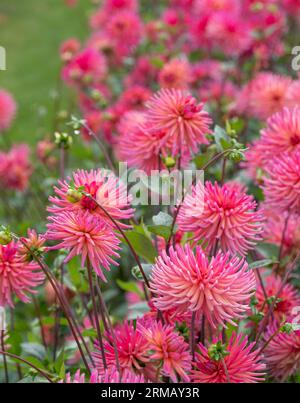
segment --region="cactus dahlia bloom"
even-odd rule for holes
[[[119,241],[109,226],[100,218],[91,214],[87,211],[82,211],[78,211],[64,212],[60,214],[49,217],[50,222],[47,226],[48,230],[45,237],[49,240],[61,241],[59,244],[48,249],[56,250],[63,248],[69,250],[69,254],[65,260],[67,262],[77,255],[81,255],[82,266],[83,268],[87,259],[88,259],[98,276],[104,281],[106,280],[101,268],[102,267],[110,272],[110,264],[118,265],[113,259],[119,257],[117,251],[119,248]]]
[[[19,244],[13,241],[5,246],[0,245],[0,306],[4,307],[8,305],[12,307],[14,306],[13,301],[13,293],[23,302],[26,303],[30,302],[29,294],[36,294],[35,288],[41,285],[44,280],[44,274],[40,271],[40,267],[35,263],[25,262],[18,256]]]
[[[73,173],[73,177],[69,178],[65,181],[59,181],[59,187],[54,188],[56,196],[48,198],[53,205],[47,209],[50,212],[56,214],[67,211],[75,211],[80,210],[87,211],[94,215],[99,215],[111,225],[111,222],[93,200],[84,195],[82,196],[78,195],[78,198],[70,199],[68,192],[73,181],[75,189],[83,188],[85,192],[93,196],[102,207],[116,220],[130,219],[133,215],[134,211],[130,206],[131,199],[127,194],[127,190],[124,184],[112,173],[100,169],[90,171],[78,170]]]
[[[292,285],[287,283],[284,286],[279,296],[278,295],[279,300],[274,307],[273,316],[278,322],[282,321],[283,319],[292,315],[293,311],[296,307],[300,307],[300,297],[297,290]],[[269,275],[265,280],[264,288],[268,298],[276,296],[278,292],[282,286],[282,279],[278,276],[273,275]],[[258,302],[257,309],[264,312],[267,313],[269,306],[265,301],[265,297],[264,292],[260,284],[258,283],[256,295]]]
[[[277,210],[284,211],[288,210],[292,212],[298,213],[300,206],[300,150],[294,153],[285,153],[280,156],[275,158],[267,167],[266,170],[268,177],[264,179],[263,191],[264,191],[266,203]]]
[[[122,375],[115,369],[113,368],[109,370],[105,370],[103,374],[99,374],[97,370],[93,370],[90,379],[90,384],[113,383],[145,383],[143,375],[137,375],[127,370],[126,369]],[[69,383],[67,384],[76,383],[85,383],[85,374],[81,374],[79,369],[72,378],[71,373],[67,373],[64,381],[60,381],[59,383]]]
[[[199,144],[208,144],[208,140],[204,136],[210,132],[209,126],[212,121],[207,112],[203,110],[203,103],[197,103],[196,99],[180,90],[172,89],[162,89],[151,98],[146,105],[148,109],[147,116],[147,121],[154,132],[165,132],[166,135],[162,141],[162,145],[171,139],[173,143],[173,151],[179,152],[182,146],[186,146],[192,151],[197,152]]]
[[[275,379],[282,381],[287,380],[290,376],[296,374],[300,369],[300,330],[288,334],[286,333],[280,333],[275,336],[264,351],[264,361],[266,362],[267,368]],[[277,330],[278,326],[274,323],[269,326],[265,335],[265,341],[268,341]]]
[[[226,326],[226,322],[235,325],[234,319],[241,318],[243,314],[248,308],[248,300],[255,293],[256,283],[254,272],[248,270],[248,266],[245,261],[220,252],[209,261],[201,248],[197,246],[195,254],[188,244],[184,247],[170,248],[170,257],[164,252],[157,260],[152,272],[151,283],[151,289],[155,295],[154,300],[155,306],[162,311],[175,307],[178,313],[195,312],[199,320],[203,314],[214,329],[218,325]]]
[[[217,244],[224,252],[228,251],[242,255],[246,255],[247,251],[253,248],[257,241],[261,240],[260,236],[263,230],[262,222],[264,218],[260,212],[255,210],[257,205],[252,196],[246,194],[230,183],[220,187],[217,183],[206,182],[204,187],[200,181],[192,190],[192,194],[186,196],[178,215],[178,224],[181,231],[193,233],[193,238],[196,242],[202,241],[208,252],[212,252],[215,248]]]
[[[132,321],[117,325],[114,330],[115,334],[119,361],[122,372],[128,370],[134,373],[139,373],[144,370],[145,366],[149,361],[149,358],[147,352],[149,343],[143,335],[139,332],[137,328],[139,325],[139,320],[137,320],[136,328]],[[116,368],[115,352],[112,337],[108,334],[106,334],[106,340],[104,340],[104,344],[105,354],[108,370],[112,370]],[[94,359],[95,365],[100,374],[104,373],[101,351],[97,342],[95,342],[95,350],[92,355]]]
[[[10,126],[15,116],[16,110],[16,104],[14,100],[10,94],[6,91],[0,89],[0,132],[8,129]]]
[[[174,331],[174,327],[169,325],[163,326],[160,321],[159,323],[153,321],[148,327],[139,326],[139,330],[149,343],[148,350],[150,350],[149,356],[152,362],[155,362],[162,371],[162,375],[170,377],[173,382],[178,382],[178,377],[188,383],[190,379],[187,373],[190,371],[192,358],[189,351],[189,345],[185,342],[184,338]]]
[[[300,149],[300,106],[296,106],[292,109],[284,108],[284,109],[270,117],[267,122],[267,127],[261,131],[261,138],[255,142],[255,148],[254,152],[250,149],[249,154],[253,154],[253,158],[261,161],[261,169],[273,158],[280,155],[285,152],[292,152]]]
[[[265,365],[261,361],[261,357],[258,356],[257,351],[252,351],[253,347],[255,343],[248,344],[248,338],[241,335],[237,335],[233,333],[229,341],[228,346],[222,346],[226,349],[223,358],[225,366],[221,359],[216,360],[211,353],[211,348],[207,349],[204,345],[199,344],[200,353],[196,355],[195,370],[193,371],[192,378],[195,383],[255,383],[264,381],[265,369]]]

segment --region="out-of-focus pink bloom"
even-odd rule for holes
[[[198,345],[200,352],[196,354],[196,369],[193,371],[192,378],[195,383],[255,383],[264,381],[265,370],[265,366],[262,362],[262,357],[253,348],[255,343],[248,344],[248,338],[241,335],[237,335],[233,333],[226,348],[226,353],[229,353],[223,359],[216,360],[212,357],[208,349],[204,345],[200,344]],[[214,340],[216,343],[218,340]]]
[[[264,180],[263,190],[265,195],[266,204],[269,205],[276,210],[284,211],[288,210],[292,212],[298,213],[300,206],[300,149],[294,153],[284,153],[272,160],[265,169],[268,175]]]
[[[134,85],[123,92],[118,101],[118,105],[122,108],[126,110],[139,110],[144,108],[145,106],[146,101],[148,101],[152,94],[152,92],[147,88],[143,86],[138,85]]]
[[[300,247],[300,216],[297,214],[289,214],[288,212],[284,212],[279,215],[273,210],[269,210],[264,208],[264,213],[267,218],[263,235],[265,242],[272,243],[280,247],[282,244],[282,256],[287,256],[287,255],[296,253]]]
[[[62,71],[62,77],[68,84],[73,85],[86,86],[97,83],[103,80],[106,74],[107,70],[106,61],[104,56],[98,51],[90,47],[85,49],[78,54],[74,56],[70,62],[66,64]]]
[[[57,241],[61,241],[58,245],[51,247],[52,250],[62,249],[66,249],[70,252],[64,262],[67,262],[77,255],[81,256],[81,263],[84,268],[87,258],[98,275],[103,281],[106,281],[102,268],[110,271],[110,264],[118,265],[114,259],[119,257],[118,251],[119,247],[119,240],[111,229],[101,218],[91,214],[87,211],[76,210],[78,211],[64,212],[55,216],[49,217],[50,222],[47,226],[48,230],[46,234],[46,239]]]
[[[137,329],[139,325],[139,320],[137,320],[136,328],[132,322],[125,322],[122,324],[116,326],[114,330],[115,334],[119,361],[122,372],[128,370],[132,372],[141,374],[145,366],[150,361],[147,353],[149,344],[146,339]],[[114,369],[116,366],[115,353],[112,336],[106,333],[106,340],[104,340],[105,355],[108,369]],[[96,350],[92,353],[97,370],[102,374],[104,370],[100,348],[96,342],[95,347]]]
[[[54,151],[56,147],[54,143],[51,141],[46,139],[38,142],[37,146],[36,151],[37,156],[41,163],[45,165],[49,168],[53,168],[55,167],[57,162],[57,158],[53,155],[53,151]]]
[[[141,55],[143,56],[138,57],[133,68],[133,69],[129,75],[125,77],[125,81],[126,87],[130,87],[134,85],[140,85],[144,86],[148,85],[155,80],[157,73],[158,69],[151,62],[150,56],[145,55]]]
[[[79,93],[79,99],[80,107],[84,112],[88,112],[96,110],[98,113],[100,108],[102,109],[111,98],[111,92],[109,88],[103,83],[97,83],[97,84],[90,86]]]
[[[111,16],[106,23],[104,32],[107,34],[111,41],[114,45],[118,54],[124,57],[128,55],[132,52],[142,39],[143,33],[143,27],[142,22],[138,14],[129,10],[124,10],[116,13]]]
[[[264,120],[282,109],[286,104],[286,95],[292,80],[288,77],[282,76],[267,72],[263,72],[256,75],[256,77],[249,83],[245,87],[240,95],[239,106],[240,111],[244,112],[251,116]]]
[[[13,307],[13,295],[16,295],[22,302],[26,303],[30,302],[30,298],[28,294],[36,294],[35,288],[42,284],[44,280],[44,275],[37,263],[32,262],[32,263],[25,262],[18,254],[18,252],[20,245],[13,241],[5,246],[0,245],[0,306],[5,307],[6,305]]]
[[[271,340],[264,352],[264,358],[268,370],[274,378],[281,381],[285,381],[292,375],[296,374],[300,369],[300,330],[288,334],[286,333],[279,333]],[[269,326],[264,337],[267,342],[274,335],[278,328],[278,324],[273,323]]]
[[[265,279],[264,290],[263,290],[259,282],[258,283],[256,294],[256,297],[258,301],[257,309],[265,313],[269,310],[269,306],[265,299],[264,291],[266,292],[268,298],[275,297],[280,289],[283,289],[278,296],[279,300],[276,304],[273,311],[273,316],[277,321],[279,323],[284,319],[291,316],[294,308],[300,307],[300,297],[297,290],[290,284],[283,284],[282,279],[278,276],[270,275]]]
[[[172,326],[167,325],[163,326],[161,323],[153,322],[151,325],[146,327],[140,326],[139,330],[144,336],[149,343],[148,350],[150,350],[149,356],[152,362],[157,363],[158,368],[161,368],[162,374],[163,375],[171,378],[173,382],[178,382],[178,376],[184,381],[189,382],[190,379],[188,373],[191,368],[191,360],[192,358],[189,351],[189,345],[185,342],[184,338],[177,333]]]
[[[195,242],[202,241],[208,252],[212,252],[217,244],[224,252],[228,251],[244,255],[260,240],[263,229],[262,223],[263,219],[262,213],[256,210],[257,204],[252,196],[246,194],[230,184],[220,186],[216,183],[206,182],[204,187],[200,181],[192,190],[192,193],[186,196],[178,215],[178,221],[179,229],[185,232],[192,232]]]
[[[20,191],[24,191],[28,186],[29,179],[31,175],[32,171],[32,167],[29,159],[29,155],[30,151],[28,146],[24,144],[20,144],[18,145],[14,145],[10,151],[6,153],[0,153],[0,187],[3,187],[5,189],[11,189]]]
[[[231,81],[227,80],[228,81],[220,80],[208,80],[207,82],[203,83],[199,90],[199,97],[205,102],[210,102],[214,103],[216,102],[224,104],[229,104],[234,100],[237,93],[237,89],[235,85]]]
[[[203,104],[198,104],[196,99],[182,91],[173,89],[162,89],[151,98],[147,104],[147,121],[150,127],[153,132],[163,132],[166,134],[161,144],[163,145],[168,141],[172,140],[173,144],[173,151],[179,152],[184,145],[196,153],[200,144],[208,144],[208,140],[204,136],[210,132],[209,126],[212,121],[207,112],[203,110]]]
[[[80,50],[81,44],[79,40],[75,38],[70,38],[62,43],[60,47],[60,56],[63,62],[69,62],[78,51]]]
[[[7,130],[10,126],[15,116],[16,111],[17,107],[15,101],[11,95],[11,94],[6,91],[2,89],[0,89],[0,132],[3,131]]]
[[[59,187],[54,188],[56,196],[48,198],[53,205],[47,209],[50,213],[58,214],[62,212],[66,212],[80,210],[88,211],[92,214],[101,216],[111,226],[111,222],[92,199],[86,196],[79,197],[78,201],[73,200],[69,201],[68,192],[73,181],[75,189],[83,188],[85,192],[93,196],[102,207],[116,220],[124,220],[129,219],[133,216],[134,212],[130,205],[131,199],[128,195],[126,187],[113,173],[101,169],[88,171],[78,170],[72,174],[72,178],[69,178],[65,181],[59,181]]]
[[[203,314],[213,328],[219,325],[226,327],[226,321],[234,325],[234,319],[241,317],[246,310],[249,298],[253,295],[256,285],[254,273],[248,270],[248,266],[246,262],[235,257],[230,258],[229,254],[220,253],[209,261],[201,248],[197,246],[195,255],[189,244],[184,247],[177,246],[176,250],[170,247],[170,257],[164,252],[157,260],[152,272],[151,283],[151,289],[155,295],[154,302],[157,308],[163,311],[174,307],[179,313],[190,312],[195,312],[199,319]]]
[[[158,79],[160,87],[165,88],[183,89],[187,89],[191,80],[191,75],[190,66],[187,60],[181,59],[173,59],[166,63],[159,73]]]

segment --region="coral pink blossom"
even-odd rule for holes
[[[81,369],[77,370],[73,377],[72,376],[70,373],[67,373],[64,381],[59,382],[59,383],[74,384],[84,384],[85,382],[85,373],[81,374],[80,370]]]
[[[94,370],[91,375],[90,382],[91,384],[98,383],[146,383],[146,382],[143,375],[141,374],[136,374],[133,372],[125,369],[121,375],[116,369],[112,368],[110,369],[105,371],[104,374],[99,374],[97,370]]]
[[[88,85],[99,82],[105,77],[107,69],[106,61],[103,55],[99,52],[92,48],[86,48],[74,57],[63,69],[62,73],[62,77],[67,83],[72,84]]]
[[[193,238],[196,242],[203,241],[205,246],[209,252],[213,251],[217,245],[225,252],[229,250],[230,252],[245,255],[249,249],[253,248],[257,241],[261,239],[261,234],[263,230],[262,224],[263,218],[261,213],[255,210],[257,205],[252,196],[250,196],[240,191],[237,187],[230,184],[226,184],[222,187],[215,183],[206,182],[205,188],[200,181],[192,190],[192,194],[186,196],[178,215],[178,223],[180,231],[193,232]]]
[[[226,321],[234,325],[234,319],[240,318],[247,309],[249,298],[253,295],[256,285],[254,273],[248,270],[248,266],[246,262],[235,257],[230,258],[229,254],[220,253],[209,261],[201,248],[197,246],[195,255],[189,244],[184,247],[177,246],[176,250],[170,248],[170,257],[164,252],[157,260],[152,272],[151,283],[151,288],[155,295],[154,302],[157,308],[163,311],[174,307],[179,312],[195,312],[199,319],[203,313],[212,327],[219,325],[226,326]]]
[[[292,108],[296,105],[300,105],[300,80],[295,80],[289,87],[286,96],[286,105],[291,108]]]
[[[282,381],[286,381],[291,376],[296,374],[300,369],[300,330],[290,333],[292,334],[282,333],[277,334],[270,342],[264,352],[264,358],[267,368],[275,379]],[[279,325],[274,323],[269,326],[265,335],[265,341],[268,341],[276,332]]]
[[[295,308],[300,306],[300,297],[297,290],[290,284],[283,284],[282,279],[278,276],[270,275],[265,279],[264,290],[262,288],[259,282],[258,283],[256,294],[256,297],[258,301],[257,309],[258,309],[266,314],[269,308],[268,304],[266,304],[265,291],[268,298],[275,297],[281,289],[281,291],[278,296],[279,300],[276,304],[273,311],[273,317],[280,323],[285,317],[290,317],[292,313]]]
[[[286,94],[291,83],[291,79],[287,77],[278,75],[268,72],[263,72],[256,75],[256,76],[251,82],[247,84],[241,96],[245,101],[244,105],[245,111],[251,116],[264,120],[282,109],[286,104]]]
[[[134,85],[124,91],[118,101],[118,105],[122,108],[126,110],[139,110],[144,108],[146,101],[150,98],[152,94],[150,90],[147,88],[143,86],[139,85]]]
[[[80,49],[81,45],[79,41],[75,38],[70,38],[62,43],[60,47],[60,54],[62,61],[67,62],[69,62],[72,58]]]
[[[0,132],[8,129],[10,126],[15,116],[16,110],[17,109],[15,101],[11,95],[7,91],[0,89]]]
[[[173,143],[173,150],[180,153],[181,147],[185,145],[193,151],[197,152],[199,144],[208,144],[205,134],[211,133],[209,127],[211,120],[207,112],[203,111],[203,103],[198,104],[195,98],[179,90],[171,89],[162,89],[157,93],[148,101],[147,106],[148,110],[147,115],[147,121],[154,132],[165,132],[166,134],[162,144],[171,139]]]
[[[24,144],[20,144],[18,145],[14,145],[10,151],[6,153],[0,153],[0,187],[21,191],[25,191],[28,186],[29,181],[32,171],[32,166],[29,160],[29,155],[30,151],[28,146]]]
[[[149,355],[152,362],[154,361],[162,371],[162,375],[170,377],[173,382],[177,382],[179,377],[184,381],[189,382],[189,378],[188,373],[191,368],[191,360],[192,358],[189,351],[189,345],[185,342],[184,338],[174,331],[173,327],[168,325],[164,326],[160,323],[154,322],[150,326],[144,327],[140,326],[139,329],[147,340],[149,344],[148,348],[150,351]]]
[[[159,84],[162,88],[187,89],[191,80],[191,76],[190,65],[186,60],[182,59],[174,59],[166,63],[159,73],[158,81],[159,79]]]
[[[81,210],[88,211],[92,214],[101,216],[105,220],[111,225],[110,221],[93,200],[87,196],[83,196],[76,202],[68,200],[68,191],[73,180],[75,188],[81,188],[96,199],[99,204],[116,220],[129,219],[133,216],[134,211],[130,206],[131,199],[127,194],[127,190],[124,184],[112,173],[100,169],[90,171],[78,170],[74,172],[72,178],[69,178],[65,181],[59,181],[59,187],[54,188],[56,196],[48,198],[52,204],[48,211],[55,214],[61,213],[59,212]]]
[[[114,329],[116,340],[116,344],[120,366],[122,371],[128,370],[139,373],[141,372],[149,360],[147,353],[148,343],[146,339],[137,329],[139,325],[139,320],[137,320],[136,328],[132,322],[125,322],[119,325]],[[108,369],[114,369],[116,366],[115,353],[112,336],[106,333],[106,339],[104,342],[105,355]],[[101,356],[100,348],[96,342],[95,346],[96,350],[93,354],[93,356],[97,370],[102,374],[104,370],[103,369],[102,354]]]
[[[266,169],[268,176],[265,178],[263,188],[266,200],[266,204],[268,204],[272,207],[278,210],[288,210],[292,212],[298,213],[300,208],[300,150],[292,154],[286,152],[279,157],[273,159]]]
[[[50,223],[47,225],[48,229],[46,236],[48,240],[62,241],[57,245],[50,248],[54,250],[61,249],[66,249],[70,251],[65,261],[66,263],[75,256],[80,254],[82,266],[83,268],[87,259],[88,259],[98,276],[104,281],[106,281],[105,277],[101,268],[104,268],[110,272],[110,264],[117,264],[113,259],[119,257],[117,251],[119,248],[119,240],[103,220],[95,215],[91,215],[88,211],[79,211],[64,212],[55,216],[49,217]]]
[[[44,275],[41,271],[40,267],[35,263],[30,263],[23,261],[18,252],[20,245],[12,241],[12,242],[5,246],[0,245],[0,306],[14,306],[13,301],[13,295],[15,294],[21,301],[26,303],[30,302],[30,298],[28,294],[36,294],[35,288],[42,284],[44,279]]]
[[[255,343],[248,344],[248,338],[241,335],[237,335],[233,333],[226,348],[226,353],[229,353],[222,359],[216,360],[211,357],[208,349],[204,345],[199,344],[200,353],[196,355],[195,369],[192,376],[194,382],[199,383],[255,383],[264,381],[265,369],[265,365],[261,362],[261,358],[253,348]]]
[[[267,127],[262,130],[260,139],[255,142],[254,149],[249,151],[250,159],[258,160],[262,162],[261,169],[273,158],[280,155],[284,152],[291,152],[300,149],[300,107],[296,106],[291,109],[286,108],[270,117],[267,122]]]

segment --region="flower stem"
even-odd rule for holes
[[[100,326],[98,314],[97,309],[96,299],[94,286],[93,281],[93,275],[91,266],[89,261],[87,258],[87,266],[88,276],[89,286],[91,294],[93,308],[93,312],[94,326],[96,327],[97,333],[98,342],[101,350],[102,359],[104,368],[106,369],[107,367],[104,348],[102,334]]]
[[[6,355],[4,354],[3,355],[4,372],[5,376],[5,383],[9,383],[9,380],[8,369]],[[5,343],[4,339],[5,335],[5,331],[3,330],[1,330],[1,350],[4,352],[5,352]]]

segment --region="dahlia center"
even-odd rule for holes
[[[97,207],[97,203],[89,197],[84,195],[80,201],[82,207],[87,210],[92,211],[96,209]],[[85,184],[84,189],[85,187],[85,192],[89,194],[94,198],[96,198],[97,193],[99,188],[100,188],[101,184],[96,182],[92,182],[91,184]]]
[[[291,145],[295,146],[299,144],[300,142],[300,136],[297,134],[293,134],[295,135],[291,136],[290,143],[291,141]]]

